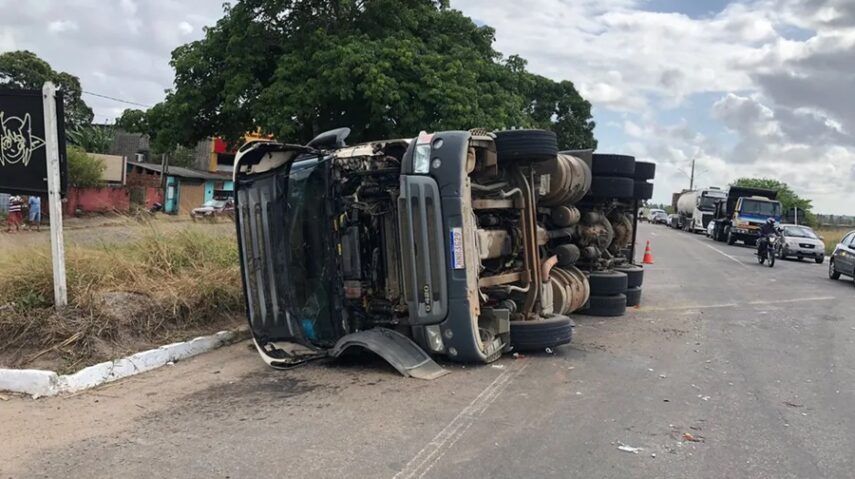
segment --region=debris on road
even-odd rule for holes
[[[704,440],[702,436],[696,436],[688,432],[684,432],[682,436],[683,441],[696,442],[704,442]]]
[[[636,454],[638,454],[641,449],[640,447],[634,447],[618,442],[618,450],[625,452]]]
[[[803,407],[803,404],[799,404],[788,401],[784,401],[783,404],[790,407],[799,408]]]
[[[490,367],[497,369],[503,369],[506,367],[503,365],[499,364],[495,364]]]

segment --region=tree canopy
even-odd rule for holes
[[[125,109],[116,121],[116,126],[129,133],[148,133],[148,125],[146,112],[138,109]]]
[[[504,59],[493,47],[494,29],[476,24],[460,12],[449,8],[447,1],[410,0],[243,0],[232,6],[226,4],[224,17],[206,31],[205,38],[174,49],[171,64],[175,70],[174,88],[167,93],[167,99],[149,110],[146,117],[155,149],[164,150],[176,144],[191,144],[212,134],[234,139],[259,128],[286,142],[306,142],[320,132],[345,125],[352,129],[350,142],[380,138],[412,136],[423,130],[518,127],[550,128],[558,134],[561,148],[596,147],[590,103],[583,99],[570,81],[558,82],[527,72],[525,59],[515,56]]]
[[[30,51],[20,50],[0,54],[0,85],[7,88],[30,89],[40,90],[46,81],[53,81],[63,92],[63,103],[65,114],[65,125],[67,129],[71,129],[90,124],[94,116],[92,109],[82,100],[82,90],[79,78],[68,73],[53,70],[49,64]]]
[[[798,196],[787,184],[778,180],[769,178],[739,178],[730,185],[733,186],[770,189],[776,191],[777,195],[776,199],[780,202],[783,210],[787,215],[795,208],[799,209],[800,224],[807,223],[812,226],[816,226],[816,217],[812,210],[812,201]]]

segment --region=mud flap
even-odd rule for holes
[[[367,349],[375,353],[384,359],[404,376],[427,380],[433,380],[451,372],[440,366],[422,349],[414,342],[405,336],[393,330],[380,327],[349,334],[340,338],[329,352],[330,356],[338,358],[343,352],[352,347],[359,347]]]

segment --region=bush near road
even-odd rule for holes
[[[0,252],[0,367],[51,367],[64,372],[169,342],[212,332],[239,324],[244,308],[236,244],[233,236],[218,236],[191,230],[167,235],[153,233],[131,242],[69,245],[66,250],[69,307],[61,313],[54,312],[51,255],[43,245],[7,248]]]

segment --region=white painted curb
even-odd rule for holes
[[[0,369],[0,391],[8,391],[29,394],[35,398],[75,392],[93,387],[161,367],[171,362],[177,361],[216,349],[246,337],[246,327],[230,331],[221,331],[213,335],[198,337],[188,341],[169,344],[150,350],[141,352],[122,358],[97,364],[68,375],[58,375],[55,371],[26,369]]]

